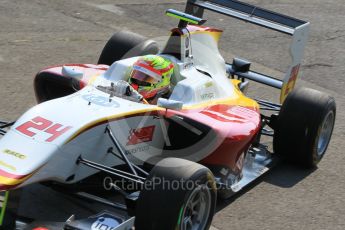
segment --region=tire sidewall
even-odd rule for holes
[[[203,174],[198,178],[191,179],[194,181],[197,181],[197,185],[205,185],[206,183],[208,189],[210,190],[211,200],[210,208],[210,212],[207,220],[205,229],[209,229],[210,226],[212,221],[216,202],[212,202],[212,200],[216,201],[217,192],[214,181],[213,179],[210,179],[214,176],[208,172],[207,171],[207,175]],[[180,210],[184,210],[191,195],[196,188],[197,190],[197,186],[192,190],[190,190],[185,194],[184,195],[184,199]],[[181,223],[179,226],[179,220],[182,216],[180,216],[177,221],[176,227],[173,229],[180,229],[181,225]],[[179,214],[181,215],[184,213],[183,212]]]
[[[335,108],[334,101],[330,100],[329,99],[327,105],[319,115],[318,119],[318,127],[315,126],[311,136],[310,141],[311,142],[310,147],[312,152],[311,159],[309,159],[312,163],[312,165],[317,165],[321,160],[324,156],[330,142],[330,139],[326,145],[324,152],[320,155],[318,153],[318,143],[324,120],[329,113],[333,111],[334,117],[331,134],[333,132],[335,119],[336,113]]]

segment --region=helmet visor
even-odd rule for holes
[[[151,86],[151,83],[144,81],[139,80],[136,78],[134,78],[132,77],[130,82],[135,84],[139,86]]]
[[[153,68],[149,66],[145,65],[141,63],[137,63],[139,64],[133,66],[133,70],[131,74],[131,78],[136,79],[143,82],[153,83],[157,83],[161,80],[162,76],[162,75],[160,72]]]
[[[138,84],[141,85],[146,86],[157,83],[158,81],[157,79],[147,74],[137,70],[133,70],[131,76],[132,80],[138,80],[135,82],[142,83],[149,83],[147,84]]]

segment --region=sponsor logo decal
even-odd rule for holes
[[[193,63],[187,63],[185,64],[184,65],[184,69],[187,69],[192,67],[193,65]]]
[[[33,137],[39,133],[43,132],[47,134],[48,134],[52,135],[44,141],[48,142],[52,142],[53,141],[72,128],[71,126],[65,126],[61,124],[57,123],[53,123],[53,122],[39,116],[38,116],[27,122],[15,128],[17,130],[23,134],[30,137]]]
[[[13,156],[20,159],[25,159],[26,157],[26,156],[17,152],[7,149],[3,150],[3,154],[4,152],[5,154]]]
[[[247,118],[252,119],[257,117],[257,112],[247,108],[239,106],[234,106],[227,110],[227,112],[228,114],[239,117],[243,118]]]
[[[285,89],[284,96],[287,96],[288,95],[290,91],[292,91],[295,85],[298,75],[300,67],[300,63],[299,65],[297,65],[292,68],[290,77]]]
[[[145,142],[151,142],[153,137],[155,126],[147,126],[147,127],[132,129],[130,130],[128,138],[127,146],[130,145],[134,145]]]
[[[85,94],[87,95],[83,95],[82,98],[92,104],[93,104],[105,107],[112,107],[116,108],[120,107],[120,104],[118,102],[111,100],[113,101],[109,101],[109,97],[99,96],[101,95]]]
[[[16,171],[16,168],[15,167],[4,162],[0,160],[0,166],[2,166],[12,170],[12,171]]]
[[[216,97],[215,96],[214,93],[204,93],[206,94],[202,94],[201,97],[202,100],[212,99]]]
[[[208,82],[206,83],[205,84],[206,89],[207,88],[213,86],[213,82]]]
[[[126,154],[129,154],[127,155],[131,154],[134,155],[132,154],[140,153],[146,151],[146,152],[149,151],[150,148],[147,144],[146,146],[142,146],[132,149],[126,150]]]
[[[91,229],[92,230],[115,230],[118,225],[121,224],[116,220],[111,218],[101,217],[100,217],[92,224]]]

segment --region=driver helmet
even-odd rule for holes
[[[142,57],[137,61],[133,65],[133,67],[129,78],[129,82],[133,88],[139,92],[146,100],[150,100],[154,99],[158,95],[162,95],[169,92],[170,88],[170,79],[173,73],[174,68],[174,64],[169,60],[163,57],[156,55],[147,55]]]

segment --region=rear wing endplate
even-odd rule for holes
[[[292,36],[292,41],[290,47],[291,64],[290,64],[283,80],[279,80],[275,78],[265,75],[249,71],[245,73],[230,73],[243,77],[277,88],[281,89],[280,101],[283,102],[285,98],[294,87],[299,71],[303,56],[305,46],[307,42],[310,25],[310,23],[305,21],[281,14],[245,3],[234,0],[187,0],[187,3],[185,13],[193,15],[197,17],[202,18],[205,9],[225,15],[276,31]],[[231,71],[231,64],[227,64],[227,69]],[[181,20],[179,26],[183,26],[185,22]],[[245,74],[247,76],[240,76]]]

